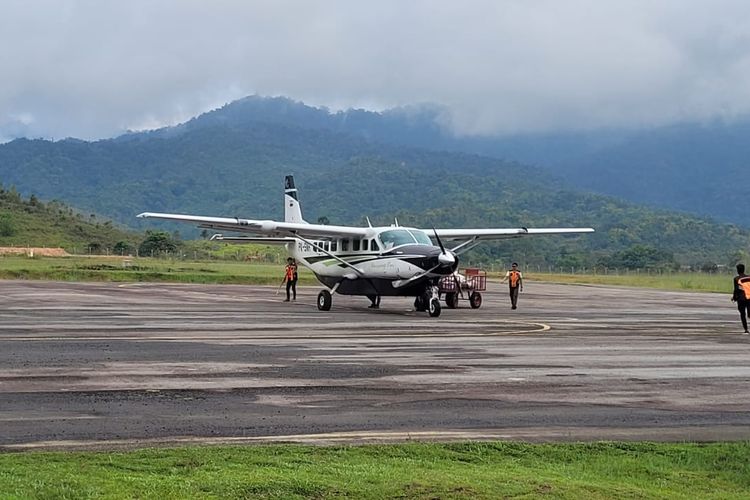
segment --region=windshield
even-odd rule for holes
[[[419,244],[428,245],[433,245],[428,235],[423,231],[415,229],[410,229],[409,231],[414,237]]]
[[[401,229],[390,230],[380,233],[378,237],[381,243],[383,248],[387,250],[396,246],[407,244],[413,244],[417,242],[409,231]]]

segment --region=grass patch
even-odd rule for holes
[[[207,284],[256,284],[279,285],[284,275],[284,265],[229,261],[189,261],[146,258],[98,257],[59,257],[31,258],[19,256],[0,257],[0,279],[33,279],[63,281],[164,282]],[[299,273],[300,285],[317,283],[313,275],[305,269],[301,268]]]
[[[150,258],[96,257],[48,257],[0,256],[0,279],[36,279],[60,281],[167,282],[205,284],[247,284],[280,285],[285,265],[231,260],[170,260]],[[527,272],[524,277],[529,281],[541,281],[576,284],[594,284],[639,287],[674,290],[685,290],[724,293],[732,293],[732,276],[726,274],[686,273],[600,275],[590,274],[554,274]],[[299,269],[299,285],[312,285],[318,283],[313,274],[301,265]],[[490,273],[490,279],[497,283],[502,275],[498,273]]]
[[[425,444],[331,447],[280,445],[242,447],[196,447],[169,449],[149,449],[129,452],[51,453],[30,452],[0,454],[0,490],[9,498],[75,498],[98,497],[137,498],[499,498],[503,497],[606,498],[747,498],[750,493],[750,443],[676,444],[638,443],[530,444],[497,442],[489,443]]]
[[[582,284],[594,284],[637,287],[671,290],[685,290],[720,293],[732,293],[732,275],[711,273],[671,273],[655,274],[639,273],[615,275],[573,274],[554,274],[529,272],[524,275],[528,281],[545,281],[559,283]]]

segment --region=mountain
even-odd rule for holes
[[[532,133],[497,136],[457,136],[447,128],[446,109],[433,105],[412,106],[392,109],[380,113],[361,110],[348,110],[334,113],[283,98],[261,98],[253,95],[191,120],[183,126],[164,130],[161,134],[174,134],[186,130],[210,126],[244,127],[259,122],[344,134],[364,141],[431,150],[468,153],[540,166],[575,188],[614,196],[642,204],[706,216],[750,227],[750,201],[734,185],[742,179],[742,174],[750,165],[750,121],[683,124],[640,130],[610,129],[580,132]]]
[[[741,186],[750,167],[750,123],[737,123],[731,124],[715,123],[706,125],[688,124],[672,126],[635,134],[619,144],[608,147],[574,161],[563,162],[556,172],[577,186],[654,206],[661,206],[699,214],[704,214],[750,227],[750,199]]]
[[[395,144],[395,136],[444,134],[433,122],[431,133],[420,125],[437,108],[422,115],[401,110],[383,114],[399,127],[380,127],[378,114],[356,111],[332,113],[284,99],[246,98],[177,126],[144,133],[130,133],[114,139],[89,142],[70,139],[55,142],[21,139],[0,146],[0,182],[27,195],[33,193],[41,199],[61,199],[82,209],[114,218],[118,222],[143,229],[153,227],[153,222],[134,219],[141,210],[274,219],[282,217],[281,188],[284,174],[295,173],[307,220],[325,216],[333,223],[361,223],[367,214],[374,223],[389,223],[395,215],[401,222],[425,226],[594,226],[597,234],[574,237],[552,237],[482,246],[474,254],[474,259],[517,259],[547,265],[592,265],[634,248],[646,247],[667,252],[681,263],[732,262],[750,243],[748,232],[732,225],[666,211],[650,210],[618,199],[577,191],[548,170],[483,156]],[[176,226],[184,234],[198,234],[185,226]]]

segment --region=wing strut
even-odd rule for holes
[[[321,252],[338,261],[344,265],[354,270],[360,277],[364,277],[364,273],[358,268],[326,250],[322,247],[300,236],[295,234],[294,237],[301,240],[306,243],[310,245],[315,249]]]
[[[475,236],[470,239],[466,241],[451,249],[451,251],[457,254],[463,253],[479,245],[480,241],[478,241],[478,237]]]

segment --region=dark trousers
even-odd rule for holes
[[[743,328],[746,331],[748,331],[747,317],[750,317],[750,301],[738,300],[737,305],[740,315]]]
[[[509,289],[510,296],[512,308],[514,309],[518,306],[517,305],[519,290],[519,286],[514,287],[510,286]]]
[[[292,291],[294,300],[296,300],[296,284],[297,280],[287,280],[286,287],[286,297],[287,301],[290,300],[290,290]]]

